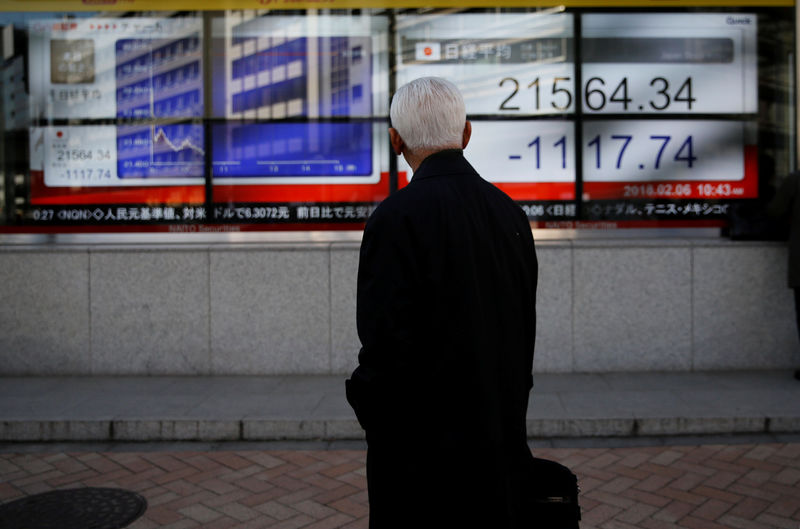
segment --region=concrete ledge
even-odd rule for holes
[[[110,421],[76,420],[13,420],[0,422],[0,440],[7,442],[41,442],[64,441],[108,441],[114,439],[111,434]]]
[[[0,425],[0,442],[180,442],[327,441],[363,440],[365,436],[357,421],[289,419],[269,420],[260,419],[244,420],[132,420],[106,420],[90,421],[61,420],[3,421]],[[698,418],[668,417],[655,419],[584,418],[546,419],[529,419],[527,423],[529,439],[577,438],[598,437],[630,438],[660,436],[688,436],[759,434],[800,434],[800,417],[716,417]]]
[[[627,437],[635,434],[635,421],[631,419],[609,418],[569,418],[567,419],[527,419],[527,429],[529,438],[552,438],[575,437]]]
[[[339,441],[364,439],[364,434],[345,399],[342,376],[286,376],[282,377],[58,377],[0,378],[0,442],[191,442]],[[537,374],[527,417],[528,436],[533,439],[608,437],[621,438],[750,434],[800,434],[800,385],[788,370],[682,373]],[[410,432],[424,438],[427,432]]]
[[[767,419],[768,423],[766,428],[769,433],[796,433],[800,432],[800,417],[796,416],[791,417],[772,417]]]
[[[292,440],[308,440],[325,438],[325,425],[323,421],[300,419],[287,419],[269,420],[256,419],[242,421],[242,441]]]
[[[672,417],[668,418],[658,418],[642,419],[637,421],[637,434],[646,436],[655,435],[705,435],[728,434],[759,433],[767,433],[767,425],[770,418],[758,417]]]
[[[241,430],[240,421],[230,420],[116,420],[112,422],[111,441],[160,441],[164,440],[173,441],[235,441],[241,439]]]

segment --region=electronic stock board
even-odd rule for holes
[[[385,14],[329,15],[214,16],[208,25],[202,16],[56,19],[34,19],[27,26],[31,124],[30,131],[31,203],[44,205],[154,203],[252,205],[295,204],[295,210],[281,212],[280,221],[363,221],[370,208],[342,209],[342,205],[372,206],[390,193],[390,156],[386,135],[390,88],[422,76],[442,76],[456,83],[464,95],[473,134],[465,155],[481,174],[521,203],[532,219],[602,218],[615,215],[635,219],[680,209],[695,219],[714,202],[758,196],[758,93],[757,15],[744,12],[671,13],[543,10],[534,12],[397,14],[392,24]],[[201,212],[205,221],[277,220],[257,210],[223,208]],[[401,158],[397,165],[398,185],[403,186],[412,174]]]
[[[750,14],[682,14],[678,13],[594,14],[494,14],[414,15],[398,19],[397,45],[400,50],[397,85],[428,74],[452,79],[463,91],[474,134],[465,154],[479,172],[518,200],[557,201],[627,199],[691,199],[754,198],[757,192],[756,138],[753,117],[757,110],[757,16]]]

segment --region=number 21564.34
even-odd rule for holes
[[[680,110],[692,111],[697,99],[693,94],[692,76],[681,80],[678,88],[665,77],[658,76],[650,79],[647,98],[640,101],[634,100],[630,94],[628,77],[624,77],[615,84],[600,77],[591,77],[585,83],[583,93],[584,110],[591,112],[664,111],[675,109],[678,104]],[[505,77],[499,83],[499,87],[509,91],[499,106],[499,111],[553,111],[564,112],[573,110],[573,98],[571,77],[564,76],[548,78],[537,77],[526,85],[513,77]],[[523,89],[531,93],[520,94]],[[549,85],[549,91],[542,87]]]

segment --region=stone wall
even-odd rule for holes
[[[0,375],[181,374],[346,374],[354,367],[359,345],[354,321],[358,241],[344,242],[312,242],[93,244],[3,244],[0,249]],[[733,242],[717,238],[687,239],[618,239],[552,240],[538,242],[540,275],[536,372],[685,371],[794,367],[800,364],[800,347],[795,329],[792,291],[786,287],[786,248],[781,244],[762,242]]]

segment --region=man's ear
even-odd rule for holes
[[[393,150],[398,156],[402,154],[405,146],[403,140],[395,128],[389,128],[390,142]]]
[[[472,131],[471,125],[470,121],[466,121],[465,124],[462,141],[462,149],[465,149],[470,140]]]

